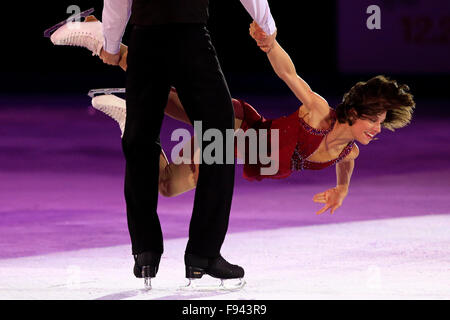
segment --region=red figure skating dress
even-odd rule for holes
[[[335,111],[331,108],[332,123],[329,129],[321,130],[313,128],[306,123],[303,119],[298,116],[298,108],[293,114],[275,119],[266,119],[262,116],[251,106],[247,103],[241,100],[233,100],[236,117],[243,120],[240,128],[244,131],[252,128],[258,131],[258,129],[268,129],[268,139],[270,142],[270,130],[279,129],[279,168],[276,174],[272,175],[261,175],[261,168],[265,166],[260,163],[254,164],[249,164],[245,160],[243,174],[244,178],[251,181],[257,180],[259,181],[265,178],[280,179],[288,177],[292,172],[300,170],[320,170],[333,165],[340,161],[348,155],[356,144],[352,140],[342,151],[336,159],[325,162],[315,162],[307,160],[318,148],[322,140],[332,129],[336,121],[336,116]]]

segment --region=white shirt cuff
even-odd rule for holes
[[[265,28],[262,28],[266,34],[271,35],[273,35],[277,29],[276,30],[276,25],[274,20],[272,19],[270,19],[264,27]]]
[[[103,49],[107,52],[111,54],[115,54],[119,53],[120,49],[120,46],[121,42],[119,41],[107,41],[107,40],[105,37],[104,40]]]

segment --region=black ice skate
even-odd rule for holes
[[[192,254],[185,254],[186,276],[189,281],[188,285],[182,288],[184,290],[208,291],[221,290],[236,290],[240,289],[245,285],[245,281],[243,280],[244,274],[244,270],[242,267],[228,263],[222,256],[212,259],[203,258]],[[214,278],[220,279],[220,284],[200,284],[198,279],[202,278],[206,274]]]
[[[149,251],[134,255],[135,264],[134,267],[134,275],[138,278],[144,278],[145,289],[150,290],[152,289],[151,282],[151,278],[153,278],[157,275],[161,255]]]

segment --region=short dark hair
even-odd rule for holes
[[[415,102],[408,86],[404,84],[399,85],[396,80],[392,80],[385,76],[379,75],[365,82],[359,82],[350,89],[344,96],[342,102],[336,108],[336,112],[337,118],[340,123],[348,123],[353,126],[354,121],[354,117],[363,119],[380,115],[386,111],[386,118],[382,126],[392,131],[406,126],[410,123],[415,106]]]

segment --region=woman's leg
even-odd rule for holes
[[[199,169],[198,161],[191,161],[193,164],[180,164],[170,163],[162,150],[160,155],[159,176],[159,192],[165,196],[174,196],[185,192],[191,190],[196,187],[198,177]],[[166,115],[189,125],[193,125],[187,115],[175,89],[173,87],[170,91],[166,107],[164,111]],[[242,106],[238,100],[233,99],[233,104],[235,111],[235,129],[240,128],[243,119]],[[120,54],[119,67],[126,71],[127,69],[127,63],[128,47],[122,43],[120,46]],[[93,16],[89,16],[85,18],[84,22],[94,22],[99,20]],[[193,150],[194,158],[199,156],[199,150]],[[121,119],[117,119],[110,115],[114,119],[120,123]],[[187,143],[193,144],[193,140]],[[124,118],[127,116],[124,113]]]
[[[190,148],[184,148],[181,150],[193,150],[190,159],[191,164],[180,163],[180,164],[170,163],[164,153],[164,152],[161,153],[160,162],[160,167],[159,190],[160,194],[167,197],[173,197],[196,188],[199,171],[199,154],[200,156],[199,148],[194,149],[194,142],[195,136],[188,143],[190,144]],[[243,117],[243,111],[241,103],[237,99],[232,99],[233,104],[236,116]],[[178,103],[175,100],[171,106],[177,112],[184,111],[184,110],[178,98]],[[243,120],[235,117],[235,129],[239,129]],[[174,93],[171,91],[172,98],[177,98],[176,92]],[[176,161],[178,163],[182,157],[186,159],[183,155],[180,155]]]
[[[180,164],[170,163],[164,153],[162,151],[160,158],[159,190],[160,194],[167,197],[173,197],[191,190],[195,188],[197,184],[199,169],[198,161],[199,157],[199,149],[193,150],[195,136],[187,143],[191,144],[191,149],[193,153],[191,156],[191,164],[180,163]],[[176,161],[178,163],[182,156],[181,154]]]
[[[191,160],[191,164],[180,164],[170,163],[163,150],[160,155],[159,176],[159,191],[162,196],[172,197],[191,190],[195,188],[197,183],[199,171],[199,149],[194,150],[193,137],[190,142],[192,151]],[[192,125],[186,113],[175,89],[171,88],[168,99],[167,105],[165,109],[165,114],[172,118],[187,124]],[[238,100],[234,99],[232,100],[235,111],[235,129],[240,128],[243,119],[243,115],[241,103]],[[127,62],[128,47],[121,43],[120,50],[120,56],[119,65],[125,72],[127,69]],[[94,21],[98,21],[94,16],[87,16],[84,22]]]
[[[163,150],[161,151],[160,158],[159,191],[160,194],[167,197],[173,197],[196,188],[199,171],[199,149],[194,150],[193,137],[190,142],[193,155],[191,155],[191,164],[180,163],[180,164],[170,163]],[[171,88],[169,95],[167,104],[164,112],[168,116],[191,126],[192,124],[186,113],[175,89]],[[240,128],[244,117],[243,107],[240,101],[232,99],[233,105],[235,112],[235,129]],[[125,61],[125,64],[119,64],[122,69],[126,70],[126,61],[127,49],[122,52],[123,44],[121,47],[121,55],[123,54],[120,61]]]

